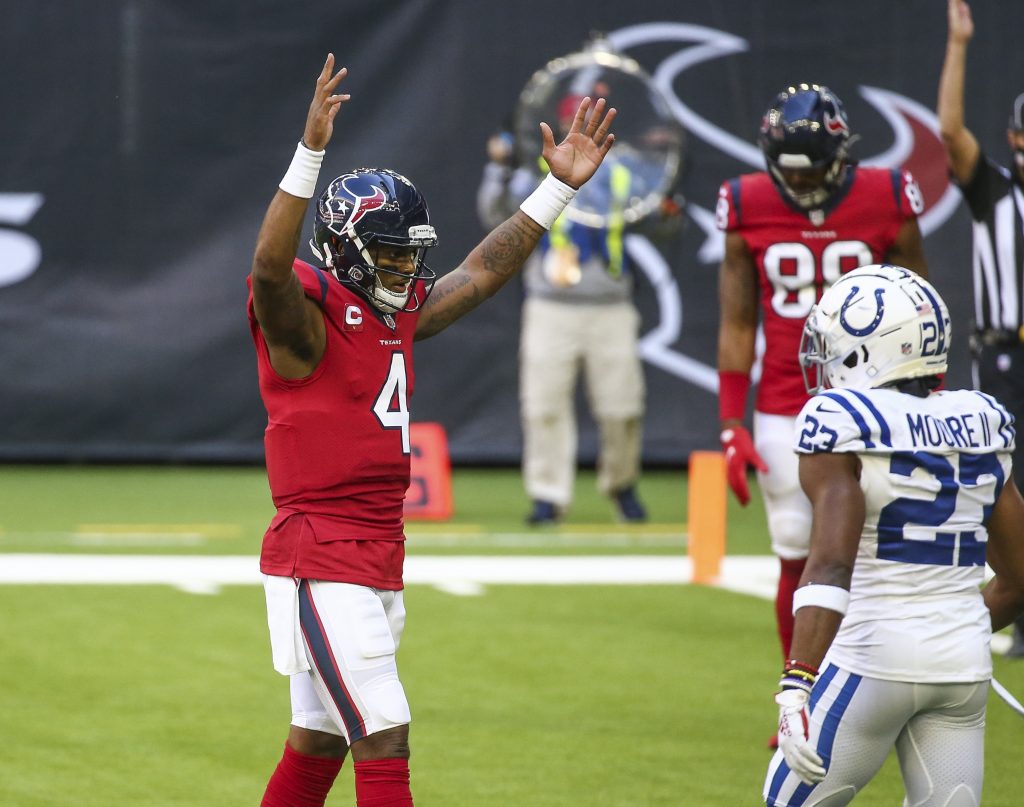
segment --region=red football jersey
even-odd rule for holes
[[[257,354],[260,393],[269,416],[265,436],[266,462],[272,497],[278,512],[264,537],[260,570],[268,574],[348,582],[388,589],[400,589],[404,534],[403,505],[410,478],[409,400],[414,388],[413,343],[418,313],[394,314],[395,330],[382,322],[367,300],[318,269],[296,259],[294,267],[307,295],[323,308],[326,330],[326,350],[316,370],[307,378],[291,380],[280,377],[270,365],[268,348],[255,317],[250,283],[248,314]]]
[[[715,219],[720,230],[737,233],[744,239],[758,269],[765,350],[755,409],[768,414],[797,415],[808,398],[797,356],[805,319],[824,291],[842,274],[863,265],[884,262],[903,224],[922,210],[922,194],[908,171],[850,166],[846,180],[824,212],[809,215],[788,205],[766,172],[743,175],[721,185]]]

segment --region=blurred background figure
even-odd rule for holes
[[[678,232],[682,223],[681,201],[671,196],[671,185],[677,175],[681,133],[636,64],[612,53],[601,40],[594,40],[588,51],[551,63],[546,71],[539,71],[520,99],[516,132],[500,131],[487,140],[488,160],[478,192],[478,213],[486,228],[504,220],[536,186],[537,178],[548,169],[543,163],[518,159],[519,154],[539,154],[530,141],[538,119],[551,112],[564,133],[583,97],[606,97],[615,108],[645,103],[648,111],[632,121],[633,128],[618,136],[615,149],[546,236],[524,270],[525,295],[519,357],[524,486],[532,504],[525,521],[532,526],[557,523],[572,502],[578,451],[576,392],[581,372],[591,413],[598,430],[597,484],[623,522],[644,522],[648,515],[638,493],[646,384],[638,351],[640,316],[634,302],[636,272],[625,247],[626,234],[641,231],[663,240]],[[591,55],[599,50],[604,58],[599,66]]]
[[[941,133],[953,178],[961,189],[973,219],[974,330],[971,336],[974,386],[995,396],[1019,422],[1024,415],[1024,316],[1021,281],[1024,266],[1024,93],[1018,95],[1011,106],[1007,137],[1011,155],[1010,168],[1003,167],[983,153],[975,136],[965,125],[964,90],[967,48],[975,30],[969,4],[960,0],[948,0],[948,42],[939,86],[938,113]],[[1024,617],[1014,621],[1013,642],[1007,655],[1024,658]],[[1024,455],[1018,447],[1014,457],[1016,467],[1023,467]]]

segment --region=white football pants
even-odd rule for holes
[[[984,727],[989,682],[955,683],[918,683],[887,681],[854,675],[829,664],[812,690],[809,738],[824,761],[827,773],[823,781],[813,787],[802,783],[785,762],[782,752],[777,751],[769,766],[763,790],[767,807],[838,807],[849,804],[878,771],[895,745],[906,792],[904,807],[979,807],[981,798],[984,766]]]
[[[268,616],[275,649],[290,642],[304,649],[307,671],[290,674],[292,725],[346,737],[349,745],[371,734],[411,722],[409,705],[397,672],[396,654],[404,626],[405,614],[402,591],[385,591],[351,584],[311,580],[290,581],[297,586],[297,620],[291,614],[273,613],[289,608],[285,600],[280,603],[268,596]],[[288,623],[296,635],[286,636]]]

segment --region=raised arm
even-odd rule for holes
[[[334,92],[348,71],[344,67],[333,75],[334,55],[329,54],[316,83],[302,138],[291,166],[269,206],[257,238],[251,274],[254,310],[269,351],[271,364],[278,373],[287,378],[302,378],[313,372],[322,357],[327,340],[322,313],[315,303],[307,297],[293,267],[308,202],[315,192],[315,182],[325,148],[333,133],[333,122],[341,106],[351,96]]]
[[[551,129],[546,123],[540,123],[544,144],[542,153],[551,171],[538,190],[522,204],[533,213],[531,217],[521,209],[487,235],[457,268],[440,279],[425,304],[417,324],[416,339],[424,339],[438,333],[495,294],[523,265],[546,230],[579,188],[594,175],[614,142],[614,135],[608,132],[616,114],[615,108],[607,108],[604,98],[597,101],[590,116],[591,98],[584,98],[580,105],[569,132],[563,141],[556,146]]]
[[[948,37],[944,61],[940,76],[937,110],[941,136],[952,173],[958,184],[966,184],[973,176],[980,154],[980,147],[975,137],[965,125],[964,114],[964,84],[968,43],[975,32],[969,4],[960,0],[948,0]]]

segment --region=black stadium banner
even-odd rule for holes
[[[921,220],[933,280],[952,306],[955,336],[949,387],[970,384],[966,342],[972,308],[970,221],[958,192],[948,181],[934,108],[946,34],[946,0],[865,0],[859,3],[642,0],[632,2],[424,0],[328,3],[134,0],[52,4],[3,1],[0,93],[0,461],[261,461],[264,420],[245,312],[245,281],[260,220],[299,139],[314,80],[329,50],[351,71],[343,89],[354,97],[339,117],[320,180],[360,165],[384,165],[410,176],[427,198],[441,242],[428,259],[439,273],[452,269],[484,234],[473,207],[489,134],[509,125],[521,89],[549,59],[577,51],[595,31],[642,65],[666,96],[687,137],[682,179],[687,225],[675,241],[655,247],[638,235],[626,242],[637,267],[648,400],[643,458],[648,465],[683,464],[691,451],[717,448],[716,376],[717,268],[723,243],[712,222],[717,189],[723,179],[763,167],[754,137],[763,111],[783,85],[804,81],[827,84],[844,100],[857,141],[852,154],[865,164],[909,167],[921,185],[928,208]],[[516,369],[521,287],[515,282],[480,311],[418,347],[413,419],[443,424],[455,463],[518,463],[520,453]],[[966,91],[967,120],[986,152],[1003,162],[1009,157],[1004,133],[1012,99],[1024,89],[1024,2],[976,3]],[[582,420],[581,455],[594,457],[593,424]]]

